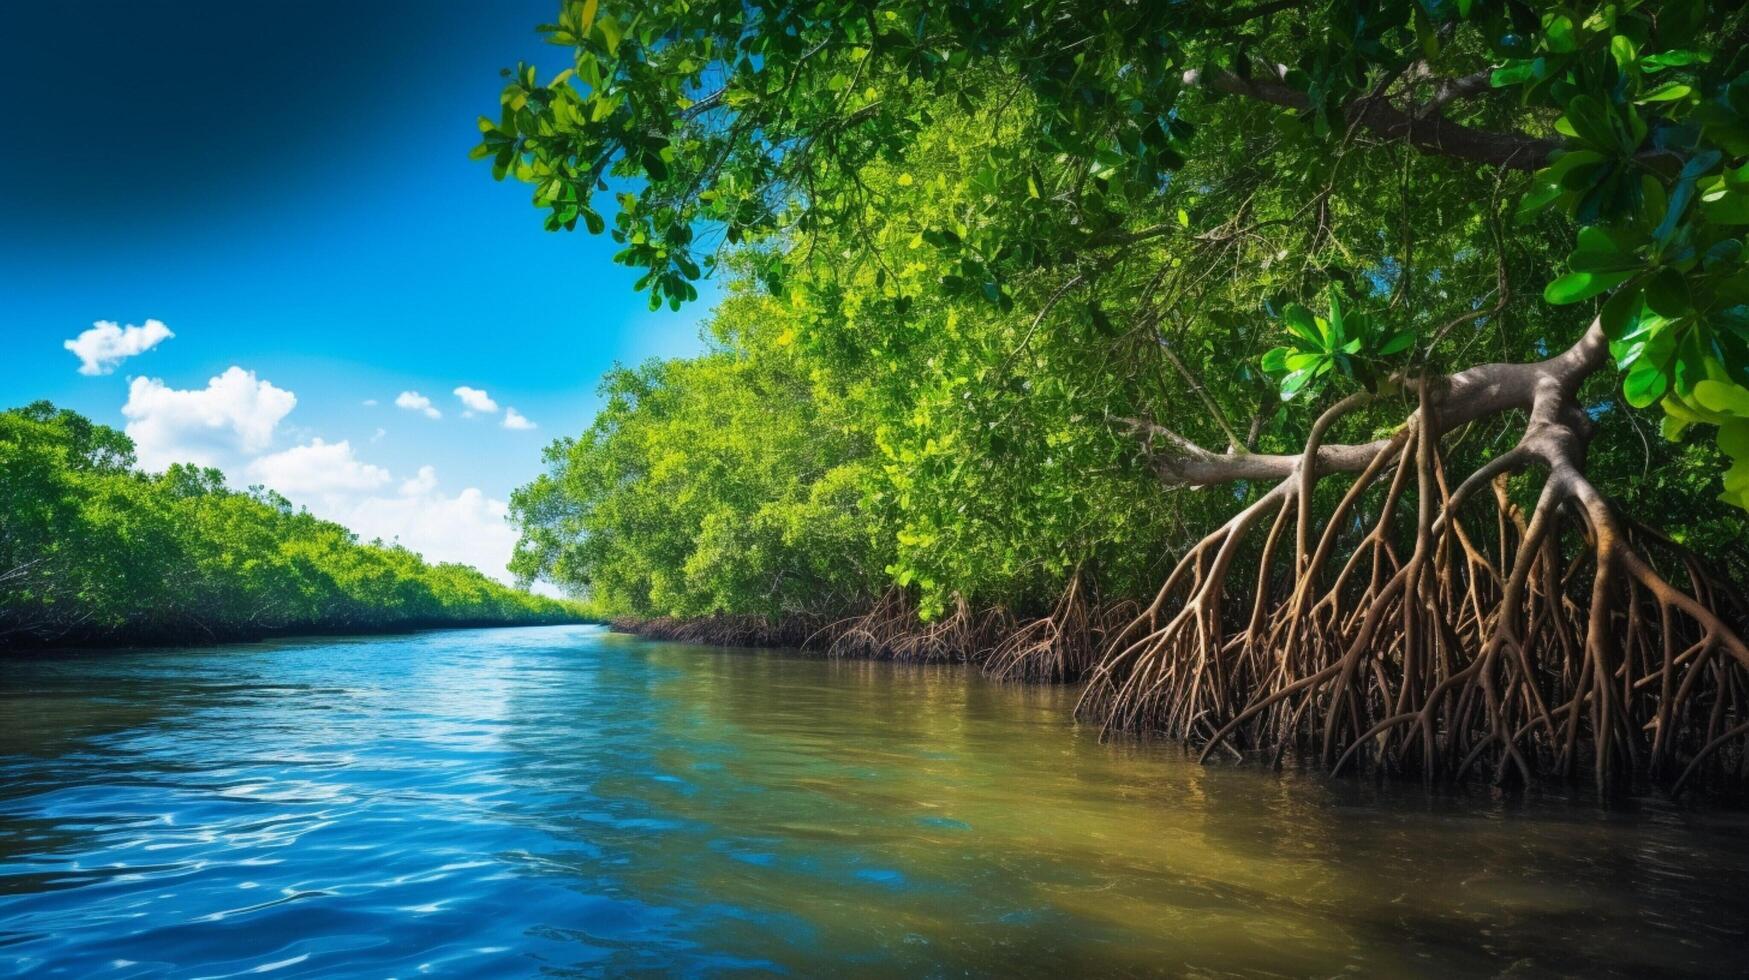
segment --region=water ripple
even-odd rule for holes
[[[1067,722],[1069,692],[992,686],[960,670],[846,663],[649,643],[584,628],[538,628],[77,656],[10,663],[0,680],[0,747],[0,975],[143,977],[684,974],[1310,974],[1715,975],[1740,970],[1746,918],[1737,876],[1749,868],[1745,819],[1648,804],[1624,814],[1546,800],[1510,804],[1193,765],[1171,748],[1105,745]]]

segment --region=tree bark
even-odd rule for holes
[[[1404,142],[1428,153],[1512,170],[1531,171],[1546,166],[1552,153],[1563,145],[1559,141],[1518,133],[1501,133],[1474,129],[1444,118],[1439,109],[1454,96],[1475,90],[1474,84],[1458,78],[1440,92],[1435,101],[1412,112],[1397,107],[1384,98],[1361,97],[1344,108],[1345,118],[1384,139]],[[1233,72],[1221,71],[1207,74],[1195,69],[1183,73],[1185,85],[1206,85],[1215,90],[1305,112],[1312,108],[1309,95],[1281,81],[1242,77]]]
[[[1534,363],[1492,363],[1476,366],[1443,378],[1431,380],[1435,435],[1440,435],[1473,421],[1516,409],[1532,412],[1532,423],[1524,438],[1539,455],[1556,452],[1557,444],[1549,442],[1559,434],[1566,439],[1589,437],[1590,423],[1574,399],[1582,381],[1609,363],[1607,341],[1600,323],[1594,320],[1577,343],[1554,357]],[[1200,486],[1248,480],[1286,479],[1300,472],[1306,461],[1305,454],[1217,453],[1204,448],[1169,429],[1153,423],[1139,423],[1145,435],[1165,445],[1150,445],[1156,470],[1166,484]],[[1394,440],[1382,439],[1363,444],[1319,446],[1314,458],[1314,476],[1364,471]]]

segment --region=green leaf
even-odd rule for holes
[[[1720,450],[1735,459],[1749,459],[1749,420],[1728,422],[1719,427],[1716,441]]]
[[[1749,194],[1742,191],[1731,191],[1713,200],[1702,200],[1701,211],[1706,219],[1717,224],[1732,225],[1742,225],[1749,224]]]
[[[1629,70],[1634,64],[1636,60],[1636,54],[1634,45],[1631,39],[1619,34],[1612,37],[1610,43],[1610,52],[1618,67],[1624,71]]]
[[[1302,390],[1314,375],[1314,369],[1308,368],[1291,372],[1282,379],[1280,391],[1280,398],[1284,401],[1290,400]]]
[[[1678,67],[1711,61],[1711,52],[1699,52],[1688,50],[1672,50],[1646,56],[1640,59],[1641,69],[1648,72],[1655,72],[1668,67]]]
[[[1598,272],[1615,272],[1638,268],[1643,262],[1620,241],[1601,227],[1593,225],[1582,228],[1578,234],[1577,247],[1569,259],[1569,264],[1573,271]]]
[[[1590,94],[1578,94],[1568,101],[1565,113],[1556,124],[1557,129],[1600,150],[1613,151],[1619,146],[1616,134],[1609,121],[1609,109],[1599,100]]]
[[[1330,311],[1328,336],[1331,340],[1331,347],[1345,338],[1345,322],[1341,301],[1342,297],[1341,291],[1333,286],[1329,291]]]
[[[1551,182],[1533,188],[1522,198],[1514,216],[1515,220],[1522,222],[1531,218],[1557,200],[1566,192],[1560,184]]]
[[[1695,401],[1710,411],[1733,416],[1744,419],[1749,419],[1749,389],[1732,383],[1709,379],[1698,381],[1695,386],[1693,394]]]
[[[1282,318],[1290,334],[1299,337],[1316,348],[1323,348],[1323,340],[1315,318],[1309,309],[1298,303],[1290,303],[1283,309]]]
[[[1641,96],[1636,102],[1642,104],[1677,101],[1685,99],[1692,94],[1693,90],[1691,86],[1677,82],[1669,82],[1655,88]]]
[[[1642,291],[1636,288],[1629,287],[1617,290],[1604,304],[1599,316],[1606,335],[1611,341],[1620,341],[1626,338],[1638,322],[1642,306]]]
[[[1662,370],[1646,365],[1642,365],[1627,374],[1623,384],[1624,395],[1629,404],[1637,408],[1645,408],[1656,402],[1664,393],[1667,387],[1667,380]]]
[[[1379,356],[1390,356],[1406,350],[1413,346],[1415,339],[1415,334],[1411,331],[1402,331],[1392,336],[1382,345],[1378,351]]]
[[[1691,423],[1686,420],[1674,415],[1667,415],[1660,423],[1660,433],[1668,442],[1677,442]],[[1671,400],[1667,399],[1663,403],[1667,410]]]
[[[1628,272],[1603,273],[1581,271],[1568,273],[1548,284],[1544,294],[1545,301],[1553,305],[1566,305],[1589,299],[1616,287],[1631,277],[1632,273]]]
[[[1496,88],[1502,88],[1518,85],[1535,77],[1535,70],[1534,63],[1529,61],[1520,61],[1504,67],[1493,70],[1490,77],[1490,86]]]
[[[1647,284],[1644,294],[1646,305],[1661,316],[1676,318],[1691,311],[1692,302],[1689,289],[1683,275],[1674,269],[1666,268],[1660,272]]]
[[[1550,50],[1560,54],[1576,51],[1579,45],[1575,24],[1571,16],[1563,11],[1544,16],[1544,35]]]
[[[1571,171],[1587,165],[1601,163],[1605,159],[1603,155],[1593,150],[1577,149],[1564,152],[1539,174],[1542,179],[1559,182]]]

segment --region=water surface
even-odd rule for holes
[[[1170,747],[1107,745],[1069,723],[1070,691],[997,686],[959,668],[845,662],[654,643],[578,626],[291,642],[198,650],[90,654],[0,662],[0,975],[91,977],[727,974],[1280,974],[1722,975],[1747,968],[1749,819],[1649,803],[1612,811],[1548,800],[1506,802],[1197,764]]]

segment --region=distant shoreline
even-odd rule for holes
[[[448,620],[412,620],[396,624],[343,626],[302,625],[244,630],[167,630],[63,635],[50,638],[0,638],[0,659],[16,656],[42,658],[73,652],[116,652],[133,649],[159,649],[169,647],[202,647],[320,637],[401,635],[435,631],[565,625],[607,625],[602,621],[585,618],[556,618],[529,620],[491,619]]]

